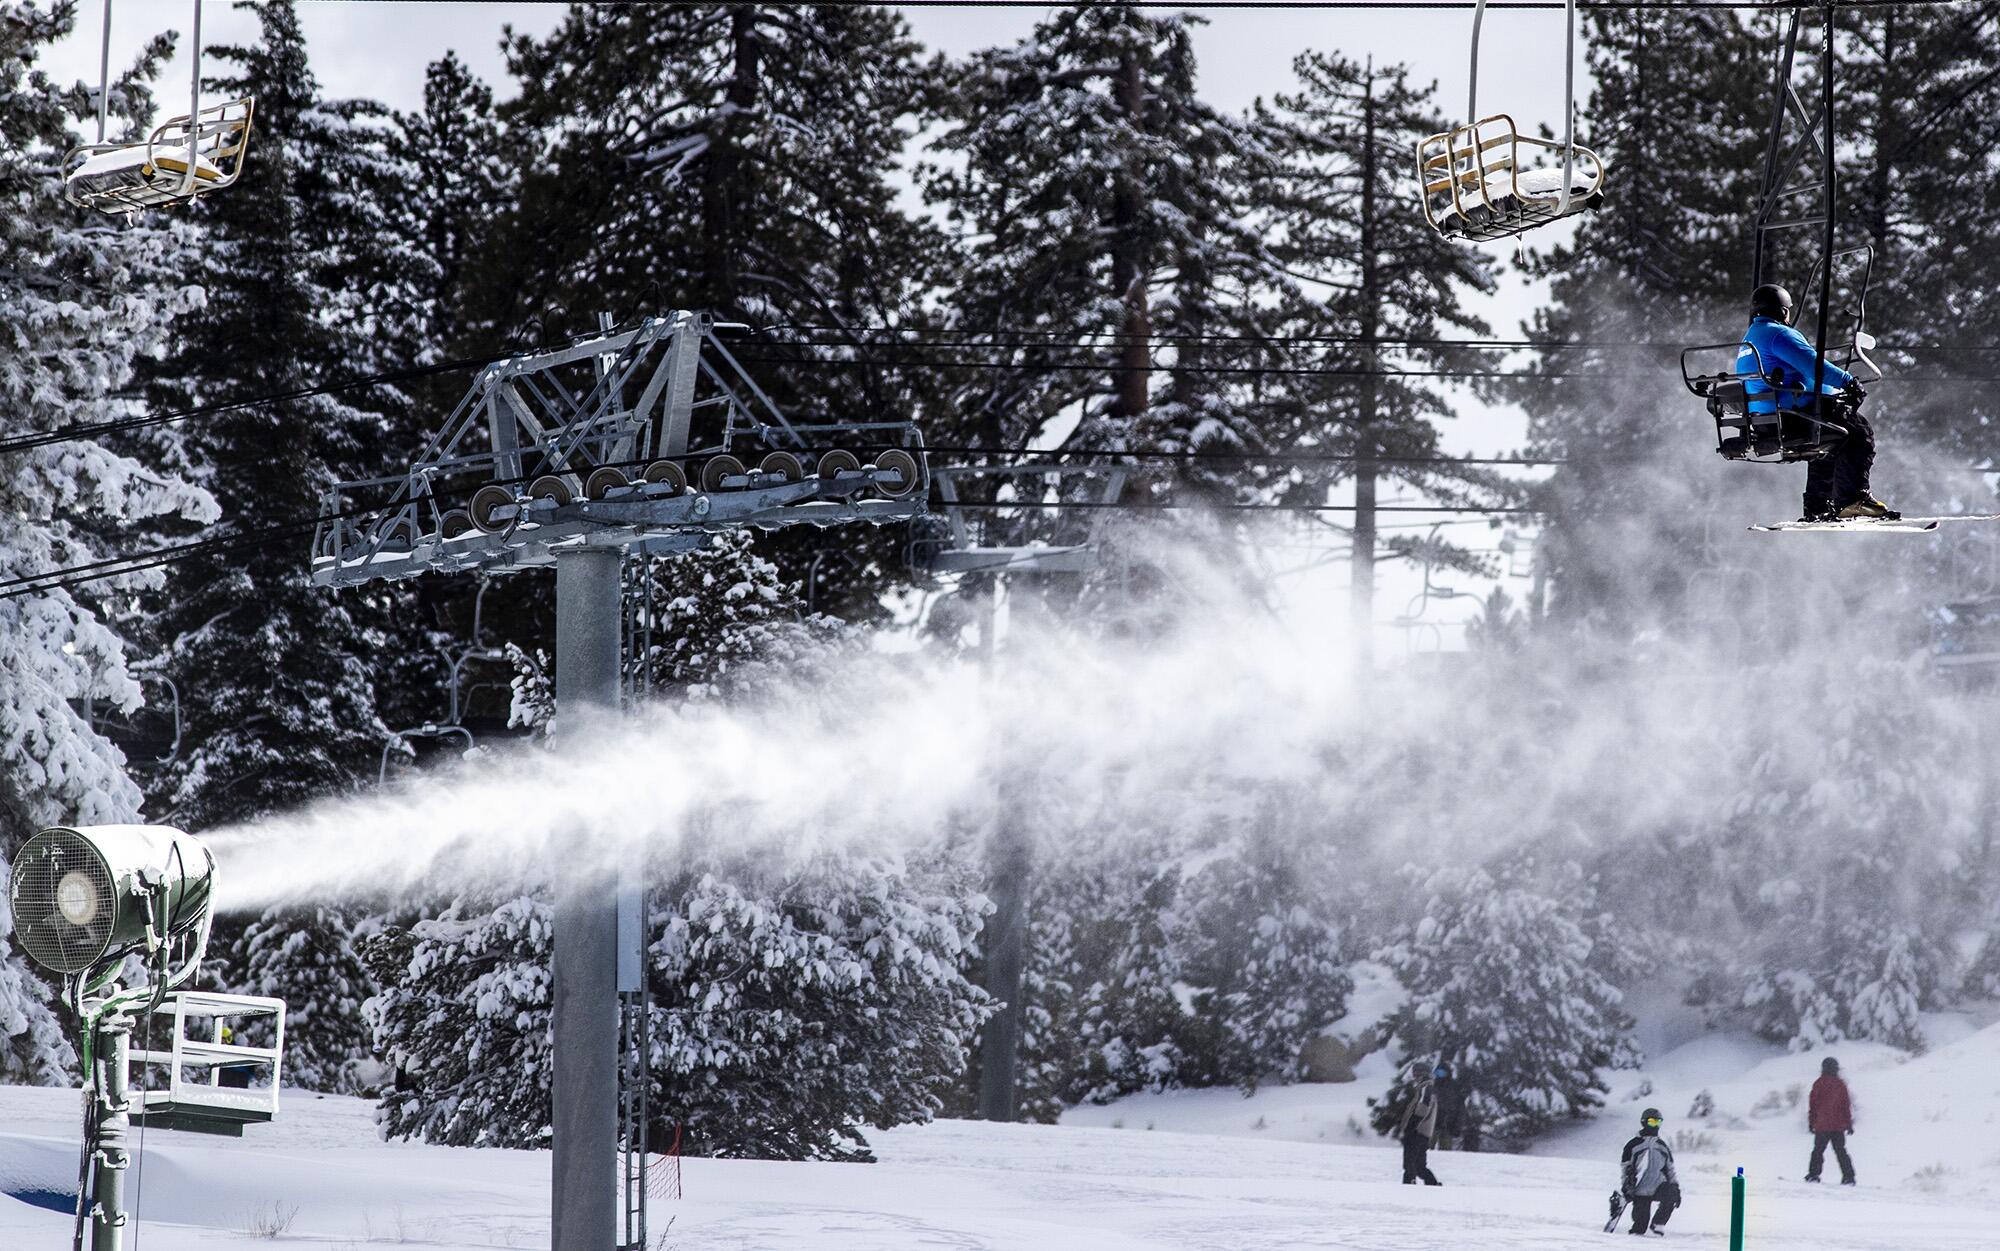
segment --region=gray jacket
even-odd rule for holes
[[[1419,1084],[1398,1126],[1397,1136],[1400,1140],[1411,1131],[1420,1134],[1427,1139],[1435,1140],[1439,1108],[1433,1083],[1430,1079],[1424,1079]]]

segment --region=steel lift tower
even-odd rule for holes
[[[934,473],[943,519],[929,523],[930,534],[913,542],[910,562],[927,573],[984,577],[996,583],[1007,577],[1081,577],[1106,571],[1107,523],[1131,470],[1129,466],[1045,462],[939,468]],[[1032,884],[1032,846],[1011,787],[1000,804],[988,871],[995,909],[985,931],[986,990],[1004,1006],[986,1022],[981,1041],[978,1117],[1011,1122],[1018,1117],[1018,1053],[1025,1022],[1024,979],[1028,947],[1028,899]],[[1066,501],[1088,505],[1082,524],[1037,510],[1037,504]],[[984,492],[993,502],[961,500],[960,486],[983,482],[997,484]],[[994,662],[992,614],[982,628],[989,672]],[[997,515],[1019,509],[1021,517]]]
[[[801,424],[790,421],[731,354],[717,333],[741,329],[692,312],[675,312],[547,350],[488,364],[404,475],[337,484],[323,499],[311,557],[314,583],[334,587],[435,572],[503,572],[555,566],[557,590],[556,691],[569,742],[579,725],[616,713],[620,699],[620,567],[624,554],[660,555],[695,550],[722,530],[903,522],[924,513],[927,477],[920,435],[908,422],[865,421]],[[591,855],[590,832],[577,830],[555,870],[552,1251],[610,1251],[617,1243],[620,902],[632,911],[638,892],[617,879],[613,855]],[[867,463],[854,449],[876,449]]]

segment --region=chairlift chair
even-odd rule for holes
[[[203,109],[198,115],[176,117],[156,127],[143,142],[127,144],[91,144],[72,150],[64,160],[66,197],[73,203],[113,215],[126,215],[188,201],[233,184],[241,174],[249,145],[254,98],[244,97]],[[189,161],[191,143],[194,155],[192,167]]]
[[[1599,205],[1605,185],[1605,162],[1592,150],[1575,142],[1575,0],[1567,3],[1564,133],[1560,142],[1522,133],[1510,114],[1481,115],[1478,109],[1479,40],[1487,0],[1478,0],[1473,23],[1466,122],[1421,139],[1415,147],[1422,208],[1431,227],[1446,238],[1483,242],[1514,237]]]
[[[1429,224],[1443,236],[1479,242],[1508,238],[1597,206],[1603,199],[1604,163],[1591,149],[1521,134],[1511,115],[1497,114],[1429,136],[1417,144],[1419,175],[1423,185],[1423,206]]]
[[[1842,422],[1852,410],[1848,397],[1821,394],[1818,405],[1786,408],[1787,397],[1810,397],[1812,387],[1775,382],[1760,353],[1748,342],[1737,342],[1685,348],[1680,358],[1684,384],[1690,392],[1704,399],[1717,428],[1717,452],[1727,459],[1769,463],[1789,463],[1815,460],[1833,453],[1849,431]],[[1879,380],[1883,373],[1866,354],[1877,344],[1872,335],[1858,329],[1843,354],[1829,353],[1828,359],[1867,383]],[[1694,361],[1704,357],[1718,363],[1726,353],[1729,366],[1709,373],[1696,372]]]
[[[201,0],[194,0],[191,41],[192,63],[189,113],[159,124],[142,142],[107,143],[111,3],[106,0],[96,142],[71,149],[62,162],[66,197],[74,204],[117,216],[133,216],[147,209],[185,203],[233,184],[241,175],[250,140],[255,99],[247,96],[204,108],[201,103]]]

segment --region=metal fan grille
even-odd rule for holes
[[[17,939],[32,959],[54,971],[66,974],[83,972],[105,953],[117,916],[113,879],[100,853],[86,840],[69,830],[46,830],[29,840],[17,858],[12,885],[12,902]],[[97,899],[94,914],[81,926],[64,917],[58,906],[58,886],[71,873],[83,873]]]

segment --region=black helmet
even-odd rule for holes
[[[1656,1108],[1648,1107],[1641,1115],[1642,1126],[1658,1128],[1663,1119],[1661,1112]]]
[[[1839,1065],[1838,1060],[1831,1056],[1826,1056],[1822,1062],[1822,1071],[1823,1075],[1833,1075],[1838,1073],[1839,1069]]]
[[[1789,321],[1793,307],[1792,297],[1786,289],[1776,284],[1762,284],[1753,291],[1751,302],[1753,315],[1767,317],[1780,321]]]

